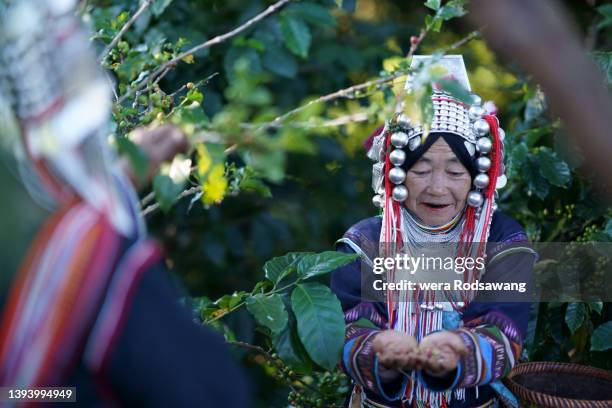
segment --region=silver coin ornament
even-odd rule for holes
[[[410,119],[404,114],[399,114],[397,118],[397,122],[402,126],[407,127],[410,125]]]
[[[505,132],[502,128],[498,128],[498,132],[500,140],[503,142],[505,139]]]
[[[478,119],[473,125],[474,130],[478,136],[484,136],[490,131],[490,127],[487,121],[483,119]]]
[[[479,172],[485,172],[489,170],[491,166],[491,161],[488,157],[482,156],[476,160],[476,166]]]
[[[409,147],[410,151],[413,151],[417,149],[421,144],[421,139],[418,135],[417,137],[413,137],[409,142]]]
[[[491,151],[492,147],[492,143],[490,139],[485,137],[481,137],[477,141],[476,147],[479,153],[483,154],[487,154]]]
[[[383,200],[382,196],[377,194],[378,195],[374,195],[372,199],[372,202],[376,208],[382,208],[383,204]]]
[[[395,147],[399,148],[403,148],[408,142],[408,136],[406,133],[402,132],[396,132],[391,135],[391,142]]]
[[[488,186],[490,180],[488,175],[484,173],[479,173],[474,179],[474,186],[480,189],[482,189]]]
[[[473,157],[475,154],[475,147],[474,143],[470,142],[466,140],[465,142],[464,140],[464,145],[466,148],[469,154]]]
[[[399,186],[395,186],[392,192],[392,198],[396,201],[400,202],[404,202],[408,197],[408,191],[406,187],[401,185],[397,185]]]
[[[481,118],[485,113],[485,109],[480,106],[471,106],[468,111],[468,116],[471,121],[475,121]]]
[[[396,166],[401,166],[405,161],[406,157],[406,153],[401,149],[396,149],[391,152],[389,157],[392,164]]]
[[[500,189],[505,187],[507,183],[507,176],[504,174],[503,174],[497,178],[496,187],[496,189]]]
[[[472,105],[479,106],[482,104],[482,99],[479,95],[475,94],[472,94],[471,97],[472,101]]]
[[[481,193],[477,191],[470,191],[468,194],[467,198],[467,202],[470,206],[478,208],[479,207],[483,204],[484,200],[482,193]]]
[[[394,184],[399,184],[403,183],[406,177],[406,173],[402,168],[398,167],[393,167],[389,172],[389,180]]]

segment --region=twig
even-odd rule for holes
[[[212,39],[193,47],[161,65],[149,75],[149,79],[155,78],[163,73],[166,69],[170,70],[181,60],[186,57],[200,51],[221,43],[241,33],[260,21],[272,14],[278,11],[288,3],[294,0],[280,0],[266,9],[261,13],[252,18],[243,24],[224,34],[216,36]],[[129,97],[133,93],[143,88],[143,84],[147,81],[142,81],[137,87],[127,91],[118,101],[122,102]]]
[[[141,207],[143,207],[153,200],[155,198],[155,194],[154,191],[152,191],[144,197],[141,201]]]
[[[262,355],[269,361],[275,365],[279,369],[281,369],[283,364],[286,364],[281,360],[274,357],[266,350],[259,346],[250,344],[245,342],[237,341],[226,340],[227,344],[253,351]],[[287,384],[294,392],[298,392],[290,381],[297,381],[303,386],[310,389],[312,391],[319,391],[309,384],[305,383],[298,375],[290,375]],[[282,363],[278,364],[280,360]]]
[[[479,36],[480,32],[477,30],[471,32],[466,36],[447,47],[446,48],[442,48],[441,53],[443,55],[461,46],[475,38]],[[418,47],[429,31],[422,29],[418,37],[411,38],[411,46],[407,55],[406,56],[407,59],[412,58]],[[398,92],[396,96],[396,104],[398,107],[401,106],[401,102],[406,92],[405,87]]]
[[[289,111],[284,114],[277,117],[270,122],[259,125],[256,129],[264,129],[277,127],[283,121],[289,117],[306,109],[312,105],[337,99],[350,96],[356,92],[374,85],[378,86],[390,82],[407,74],[405,71],[399,71],[389,76],[369,81],[343,89],[337,91],[315,99],[299,107]],[[473,31],[465,37],[446,48],[444,52],[457,48],[481,34],[477,31]],[[417,39],[418,41],[413,42],[407,57],[411,57],[416,50],[418,45],[427,33],[423,30]]]
[[[212,79],[218,75],[219,75],[219,72],[214,72],[207,77],[202,80],[198,81],[194,86],[197,88],[201,87],[199,86],[207,85],[210,81]],[[187,84],[183,84],[181,87],[172,93],[167,96],[172,97],[173,97],[180,92],[187,88]]]
[[[363,89],[366,89],[372,86],[378,86],[392,81],[407,74],[404,72],[398,72],[390,76],[383,78],[372,80],[343,89],[334,92],[320,97],[285,113],[277,117],[270,122],[265,123],[258,126],[258,129],[261,129],[277,127],[280,123],[289,117],[306,109],[315,104],[326,102],[349,96]]]
[[[195,186],[182,191],[177,197],[177,201],[181,199],[190,195],[196,194],[202,191],[201,186]],[[159,204],[155,203],[148,206],[142,210],[143,217],[148,215],[154,212],[159,209]],[[144,197],[141,201],[141,207],[143,207],[152,201],[155,197],[154,190]],[[224,150],[224,155],[227,155],[233,152],[238,146],[237,144],[233,144]],[[190,174],[194,172],[197,168],[197,166],[193,166],[190,170]]]
[[[411,38],[411,45],[409,51],[406,56],[407,59],[412,57],[423,40],[429,31],[425,29],[421,29],[420,33],[418,37]]]
[[[113,39],[101,53],[98,57],[98,62],[101,63],[104,59],[116,45],[121,39],[124,34],[135,22],[140,16],[151,4],[153,0],[144,0],[141,6],[136,12],[127,22],[116,35]]]
[[[200,186],[195,186],[197,187],[192,187],[180,193],[177,198],[177,201],[183,198],[191,195],[196,194],[202,190]],[[154,212],[159,209],[159,203],[155,203],[148,206],[144,209],[142,211],[142,216],[144,217]]]
[[[269,360],[275,360],[270,353],[261,347],[244,342],[238,341],[234,341],[226,340],[227,344],[235,346],[253,351],[263,355]]]
[[[484,25],[477,30],[475,30],[471,32],[463,38],[457,41],[449,46],[445,48],[443,48],[443,54],[447,53],[449,51],[457,48],[463,45],[472,40],[481,36],[481,32],[485,27]]]
[[[354,122],[363,122],[369,120],[371,116],[369,112],[358,112],[352,114],[346,115],[321,122],[292,122],[285,124],[280,123],[276,124],[268,123],[264,124],[268,128],[276,128],[285,127],[309,129],[314,129],[318,128],[342,126]],[[243,123],[239,126],[244,129],[256,129],[261,126],[261,124]]]

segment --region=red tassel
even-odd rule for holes
[[[493,144],[490,157],[491,161],[491,167],[488,172],[489,179],[490,181],[485,194],[488,199],[492,198],[494,194],[498,176],[501,168],[502,148],[502,144],[499,135],[499,127],[497,118],[493,115],[486,115],[484,118],[490,126],[490,131],[493,137],[492,144]]]

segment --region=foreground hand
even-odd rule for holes
[[[421,356],[420,366],[430,374],[436,376],[443,376],[449,373],[456,368],[461,358],[467,354],[468,350],[459,336],[453,332],[445,331],[430,334],[423,339],[420,344]]]
[[[130,138],[137,146],[141,148],[148,158],[148,166],[144,180],[138,180],[127,163],[125,163],[124,168],[132,183],[137,187],[139,187],[140,182],[148,183],[156,173],[162,163],[166,161],[171,161],[174,156],[187,150],[189,144],[187,138],[177,127],[169,125],[165,125],[152,129],[138,128],[131,132]]]
[[[373,349],[377,354],[379,364],[386,368],[396,370],[408,370],[415,368],[414,365],[418,358],[418,344],[415,338],[407,334],[392,330],[386,330],[377,334],[373,342]]]

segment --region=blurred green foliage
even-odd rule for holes
[[[345,376],[312,367],[332,367],[328,355],[312,352],[319,346],[306,344],[286,327],[307,331],[293,312],[310,313],[303,296],[309,289],[326,299],[324,285],[294,282],[304,292],[275,292],[276,284],[264,262],[291,251],[326,251],[354,222],[377,213],[371,203],[371,168],[362,148],[363,140],[390,115],[404,82],[411,39],[423,34],[417,53],[433,53],[469,36],[469,40],[449,53],[463,53],[474,91],[494,102],[506,134],[506,163],[509,183],[501,193],[500,208],[520,222],[534,241],[612,240],[612,214],[592,188],[589,174],[582,169],[583,157],[567,137],[561,124],[548,113],[545,97],[528,76],[506,61],[499,61],[483,40],[473,35],[463,18],[462,0],[414,2],[383,0],[293,2],[236,36],[167,64],[190,48],[242,25],[273,3],[268,1],[208,0],[154,0],[102,62],[117,85],[111,132],[121,152],[129,157],[136,170],[142,165],[138,150],[130,141],[129,132],[138,126],[172,123],[182,127],[195,146],[183,161],[164,167],[142,199],[150,229],[168,248],[167,264],[182,278],[193,297],[193,307],[204,321],[217,325],[233,341],[254,345],[269,354],[254,352],[246,356],[261,406],[282,406],[288,400],[296,405],[313,406],[339,404],[348,388]],[[612,361],[605,338],[612,314],[609,304],[540,305],[535,308],[527,347],[531,358],[580,361],[610,368]],[[92,40],[101,51],[140,8],[140,3],[124,0],[81,1],[80,12],[92,31]],[[610,9],[576,1],[567,3],[587,36],[595,36],[593,53],[610,83],[612,60]],[[308,103],[318,98],[372,79],[377,82],[319,103]],[[8,206],[24,197],[12,196],[3,203],[2,214],[18,212]],[[14,269],[18,255],[8,258],[7,270]],[[589,349],[589,338],[596,329],[595,347]],[[173,170],[192,166],[191,174]],[[4,232],[3,245],[13,238]]]

